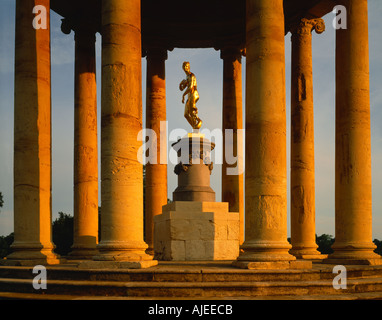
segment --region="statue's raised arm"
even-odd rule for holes
[[[188,122],[189,122],[193,129],[199,129],[202,124],[202,120],[198,116],[198,109],[196,108],[196,104],[199,99],[199,95],[197,89],[197,83],[195,75],[190,71],[190,62],[184,62],[182,67],[186,75],[186,79],[182,80],[178,88],[182,91],[185,90],[182,97],[182,103],[184,103],[185,97],[188,94],[187,100],[185,106],[184,116]]]

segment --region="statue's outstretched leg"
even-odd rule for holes
[[[184,116],[189,124],[192,126],[192,118],[189,112],[189,109],[186,103],[184,114]]]
[[[202,120],[201,119],[197,117],[197,122],[195,126],[196,129],[200,129],[200,128],[202,124]]]
[[[193,124],[194,122],[193,128],[197,129],[201,129],[200,128],[202,124],[202,120],[198,117],[198,110],[194,104],[193,108],[192,113]]]

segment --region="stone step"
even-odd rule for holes
[[[142,301],[140,300],[149,301],[154,301],[159,302],[162,300],[168,300],[168,297],[128,297],[124,296],[120,297],[112,296],[99,296],[77,295],[40,294],[32,293],[4,292],[0,292],[0,300],[54,300],[54,301],[61,300],[119,300]],[[290,296],[268,296],[246,297],[213,297],[212,301],[217,300],[221,301],[226,300],[232,301],[239,300],[321,300],[377,300],[382,300],[382,291],[380,292],[374,292],[356,293],[346,294],[324,295],[312,295]],[[173,297],[172,300],[189,300],[193,301],[202,300],[208,301],[201,297]]]
[[[139,270],[135,269],[78,269],[75,265],[71,266],[53,266],[47,267],[47,274],[48,280],[106,281],[139,282],[143,281],[154,282],[237,282],[296,281],[331,280],[337,275],[332,273],[332,266],[323,265],[318,268],[307,270],[246,270],[224,267],[214,267],[210,265],[206,267],[201,266],[197,267],[172,264],[168,265]],[[373,277],[382,277],[382,266],[364,266],[360,267],[354,266],[347,266],[347,279],[363,279]],[[21,279],[33,279],[36,275],[32,273],[33,267],[0,267],[0,278]]]
[[[96,281],[58,280],[47,280],[47,289],[34,290],[31,279],[20,279],[0,278],[0,292],[11,292],[29,294],[44,294],[74,295],[122,297],[201,297],[205,298],[210,297],[216,298],[221,297],[241,297],[288,296],[327,295],[338,295],[382,292],[382,278],[347,279],[347,289],[334,290],[331,280],[301,281],[245,282],[240,281],[232,282],[155,282],[140,281],[138,282]]]

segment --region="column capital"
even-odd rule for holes
[[[311,19],[303,18],[298,22],[291,26],[290,30],[292,34],[292,36],[297,35],[304,35],[311,34],[312,31],[315,30],[317,34],[322,34],[325,30],[325,24],[324,20],[320,18],[316,19]]]
[[[75,31],[75,40],[77,40],[79,36],[82,39],[89,39],[96,41],[96,39],[95,35],[97,31],[97,29],[95,25],[89,23],[85,23],[81,20],[75,18],[73,19],[63,18],[65,19],[61,19],[61,30],[64,34],[69,35],[73,29],[74,33]]]
[[[244,54],[245,56],[245,49],[237,47],[224,47],[220,49],[221,53],[220,54],[220,58],[224,60],[228,59],[229,60],[241,60],[241,58]]]
[[[146,48],[143,50],[142,51],[142,56],[148,58],[154,58],[162,60],[167,60],[168,58],[168,50],[165,48],[153,47],[149,47],[151,48]]]

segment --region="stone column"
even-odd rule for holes
[[[95,260],[108,261],[112,264],[122,262],[124,267],[138,268],[150,266],[157,263],[151,257],[145,253],[147,246],[143,239],[143,166],[138,160],[138,152],[142,142],[137,139],[138,133],[142,128],[142,89],[141,60],[141,0],[102,0],[102,105],[101,130],[101,241],[98,247],[100,254],[92,258]]]
[[[50,0],[16,0],[15,77],[14,134],[14,242],[12,246],[13,252],[7,258],[7,263],[12,263],[29,265],[59,263],[58,256],[52,252],[54,248],[51,236],[52,213],[51,190],[51,109],[50,30]],[[38,5],[42,5],[46,9],[47,29],[35,29],[32,25],[33,18],[32,9]]]
[[[292,248],[290,253],[301,259],[322,259],[323,257],[317,250],[317,246],[315,238],[315,175],[314,152],[314,123],[313,100],[313,79],[312,56],[312,31],[314,30],[319,34],[325,31],[325,22],[321,19],[314,19],[310,20],[303,18],[300,23],[293,27],[291,31],[292,35],[292,69],[291,92],[291,238]]]
[[[242,251],[234,265],[244,268],[287,268],[291,266],[290,261],[297,259],[288,253],[291,247],[287,240],[287,184],[286,151],[286,121],[284,24],[283,0],[247,0],[246,21],[246,159],[245,182],[245,241],[241,247]]]
[[[243,173],[239,170],[243,164],[243,153],[242,146],[239,144],[237,130],[243,129],[242,108],[242,83],[241,50],[238,48],[227,48],[221,50],[221,57],[223,61],[223,153],[222,180],[222,202],[229,202],[229,212],[239,212],[240,220],[240,244],[244,243],[244,186]],[[226,152],[226,143],[232,144],[229,151],[233,153],[229,156],[237,157],[237,163],[227,163]],[[232,141],[227,141],[225,129],[232,130]]]
[[[91,30],[86,30],[84,27],[80,26],[75,29],[75,109],[74,115],[75,119],[74,132],[74,240],[70,257],[77,259],[89,259],[97,253],[96,246],[98,242],[98,162],[97,139],[97,93],[96,78],[95,31]]]
[[[154,130],[156,137],[156,163],[146,163],[146,169],[145,192],[145,240],[148,245],[148,253],[153,254],[154,250],[153,246],[154,242],[153,234],[154,230],[154,224],[153,220],[154,216],[162,213],[162,206],[167,204],[167,157],[161,160],[161,154],[167,156],[167,147],[166,143],[167,139],[162,135],[166,133],[161,131],[160,121],[166,122],[166,93],[165,70],[165,61],[167,58],[167,50],[163,49],[149,49],[147,52],[147,74],[146,109],[146,128]],[[162,147],[164,151],[160,152]]]
[[[372,215],[371,152],[370,105],[369,70],[368,21],[368,5],[367,0],[343,0],[338,3],[344,5],[347,10],[347,29],[339,29],[336,33],[336,120],[335,185],[335,242],[332,247],[334,251],[325,262],[340,264],[381,264],[382,259],[374,252],[375,246],[372,241]]]

